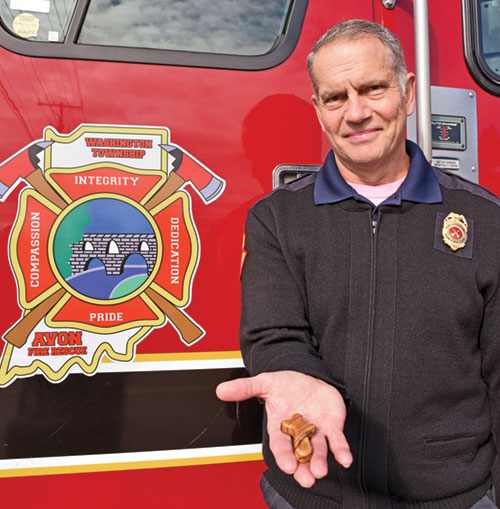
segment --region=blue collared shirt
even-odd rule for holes
[[[407,176],[397,191],[382,202],[379,206],[386,205],[400,205],[403,200],[421,203],[442,203],[442,196],[437,177],[432,167],[427,161],[421,149],[414,143],[406,140],[406,150],[410,158],[410,167]],[[344,179],[338,169],[333,152],[330,151],[316,179],[314,189],[314,203],[317,205],[329,203],[334,203],[351,198],[372,204],[368,199],[358,194]],[[378,207],[373,209],[374,215]]]

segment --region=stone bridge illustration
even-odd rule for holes
[[[103,263],[107,275],[118,275],[122,273],[127,259],[133,254],[138,254],[142,256],[146,262],[148,275],[152,272],[157,258],[158,252],[157,240],[155,234],[139,233],[121,233],[117,234],[107,233],[85,233],[82,239],[78,242],[70,246],[73,252],[69,262],[72,268],[72,276],[87,270],[89,264],[92,259],[98,259]]]

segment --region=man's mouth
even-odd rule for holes
[[[344,138],[351,142],[363,142],[370,141],[376,137],[381,130],[380,128],[373,128],[371,129],[367,129],[360,131],[356,131],[350,132],[344,135]]]

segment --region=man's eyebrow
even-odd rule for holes
[[[392,80],[389,79],[385,77],[383,78],[377,78],[369,79],[363,82],[359,87],[360,88],[365,88],[370,87],[376,85],[381,85],[386,86],[390,85],[390,84]]]
[[[373,86],[386,86],[384,87],[391,86],[392,80],[386,77],[382,77],[378,78],[368,78],[364,80],[358,84],[353,88],[358,91],[362,91],[367,89]],[[347,93],[345,87],[340,87],[336,88],[327,89],[319,93],[319,98],[323,100],[332,97],[341,96]]]
[[[319,94],[320,99],[326,99],[332,97],[340,96],[346,94],[346,92],[345,88],[338,88],[336,89],[329,89],[325,90]]]

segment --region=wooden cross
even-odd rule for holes
[[[316,433],[317,429],[314,424],[305,422],[301,414],[295,413],[291,419],[282,421],[281,426],[281,431],[286,434],[291,436],[293,441],[293,448],[297,461],[301,463],[306,463],[310,461],[313,450],[309,439],[313,437]]]

